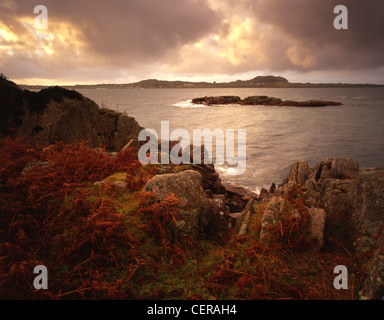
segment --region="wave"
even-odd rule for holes
[[[173,105],[173,106],[183,108],[202,108],[209,107],[206,105],[194,104],[193,105],[192,100],[188,100],[184,101],[181,101],[174,104]]]
[[[255,193],[259,194],[261,190],[261,189],[266,186],[259,186],[261,185],[256,186],[252,186],[246,183],[245,181],[239,182],[234,181],[231,177],[233,177],[237,172],[237,168],[230,167],[223,165],[216,165],[215,163],[215,168],[218,173],[219,173],[221,178],[223,182],[236,184],[241,186]]]
[[[237,171],[237,168],[229,167],[216,166],[218,167],[215,169],[224,175],[229,175],[231,176],[236,175]]]

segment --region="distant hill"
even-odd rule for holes
[[[258,76],[249,80],[240,80],[229,82],[224,82],[220,83],[216,82],[199,82],[177,81],[172,81],[152,79],[143,80],[138,82],[123,84],[102,84],[86,85],[62,86],[68,89],[160,89],[169,88],[167,89],[176,88],[287,88],[310,87],[356,87],[379,86],[383,85],[364,84],[328,83],[319,84],[305,83],[290,83],[285,77],[269,75],[267,76]],[[45,88],[44,86],[37,86],[20,85],[23,89],[38,90]]]
[[[250,80],[244,81],[239,80],[234,83],[241,83],[245,85],[263,85],[268,84],[272,85],[283,84],[289,84],[289,81],[285,78],[278,76],[258,76]]]
[[[255,86],[270,85],[275,86],[281,84],[289,84],[288,80],[282,77],[270,76],[258,76],[253,79],[244,81],[238,80],[233,82],[221,83],[212,82],[214,83],[204,82],[196,82],[174,81],[163,81],[155,79],[144,80],[139,82],[134,83],[127,85],[136,88],[172,88],[195,87],[237,87],[242,86],[246,87],[251,86]]]

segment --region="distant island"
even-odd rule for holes
[[[132,83],[122,84],[101,84],[85,85],[63,86],[64,88],[71,89],[150,89],[162,89],[185,88],[305,88],[309,87],[312,88],[347,87],[381,87],[384,85],[370,84],[359,84],[337,83],[291,83],[284,77],[268,75],[270,76],[258,76],[250,80],[240,80],[229,82],[199,82],[177,81],[168,81],[164,80],[150,79]],[[19,86],[24,89],[37,90],[47,88],[47,86],[31,85],[20,85]]]

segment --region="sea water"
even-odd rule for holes
[[[257,192],[263,187],[268,188],[272,182],[279,183],[287,176],[290,165],[296,160],[306,160],[312,165],[327,158],[337,157],[352,158],[359,162],[360,168],[375,167],[384,167],[384,88],[378,87],[364,88],[288,88],[192,89],[119,89],[77,90],[84,95],[92,99],[101,106],[107,107],[134,117],[142,127],[153,129],[160,133],[161,121],[170,121],[170,130],[181,128],[188,130],[192,134],[193,129],[223,129],[247,129],[247,168],[244,174],[237,176],[229,175],[231,167],[225,164],[216,167],[223,181],[239,184]],[[299,107],[243,106],[238,105],[208,106],[191,104],[191,100],[196,97],[234,95],[244,98],[255,95],[266,95],[288,100],[329,100],[342,102],[343,106],[333,106],[316,108]]]

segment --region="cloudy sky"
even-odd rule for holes
[[[383,0],[173,0],[49,0],[45,1],[21,0],[0,0],[0,71],[17,83],[32,84],[125,83],[151,78],[168,80],[219,81],[245,80],[260,75],[279,75],[287,77],[291,82],[315,82],[384,83],[384,35]],[[332,25],[337,15],[333,13],[334,7],[341,4],[348,8],[348,30],[336,30]],[[44,4],[48,10],[48,30],[34,28],[34,6]]]

